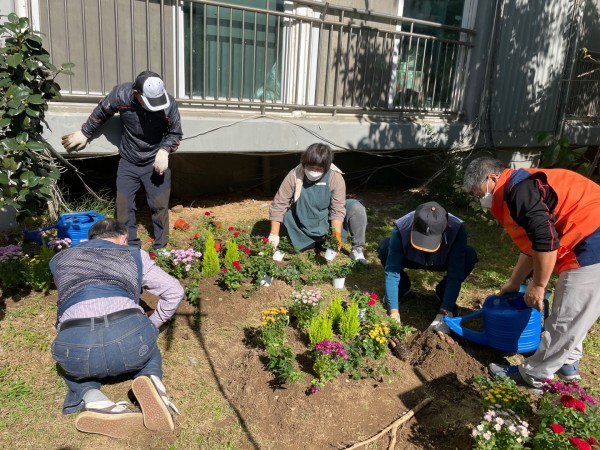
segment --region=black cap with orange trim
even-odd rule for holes
[[[436,252],[440,247],[442,236],[448,224],[447,212],[443,207],[436,202],[428,202],[418,206],[415,211],[411,233],[411,244],[417,249],[427,252]]]

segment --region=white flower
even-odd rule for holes
[[[515,426],[514,425],[510,425],[508,429],[513,433],[516,433],[517,430]]]
[[[478,431],[483,431],[484,428],[483,425],[480,424],[476,427]]]
[[[500,431],[502,427],[500,426],[502,425],[497,424],[493,427],[498,431]]]
[[[491,439],[492,435],[490,431],[486,431],[483,435],[483,437],[484,439],[489,441]]]
[[[504,420],[502,418],[498,417],[495,420],[497,424],[501,425],[504,424]]]
[[[475,429],[474,429],[471,434],[472,434],[473,437],[476,437],[480,435],[480,432]]]
[[[485,420],[489,422],[491,422],[492,418],[493,417],[489,414],[486,414],[484,417]]]

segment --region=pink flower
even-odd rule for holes
[[[557,434],[562,434],[565,430],[565,428],[561,425],[557,423],[553,423],[550,427],[553,432]]]
[[[580,450],[591,450],[591,447],[589,443],[582,439],[578,437],[570,437],[569,442]]]
[[[320,391],[319,387],[318,387],[314,385],[312,385],[310,389],[310,393],[313,395],[319,392],[320,392]]]

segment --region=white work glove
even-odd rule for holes
[[[64,148],[69,152],[75,152],[83,149],[87,145],[88,139],[81,131],[77,131],[70,134],[62,136],[62,140],[61,142]]]
[[[273,248],[273,249],[277,249],[277,247],[280,241],[280,236],[272,233],[270,233],[268,238],[269,244],[270,242]]]
[[[156,172],[161,176],[167,170],[168,166],[168,160],[169,152],[163,149],[159,149],[156,155],[153,167]]]

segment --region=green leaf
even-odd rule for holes
[[[39,118],[40,112],[41,111],[30,109],[32,108],[26,108],[25,110],[26,114],[30,117]]]
[[[10,23],[4,23],[4,27],[8,30],[14,33],[17,33],[18,27],[16,24]]]
[[[13,12],[8,15],[8,20],[10,23],[17,24],[19,23],[19,16]],[[3,24],[6,25],[6,24],[7,23]]]
[[[0,128],[8,127],[7,126],[11,124],[11,119],[9,118],[1,118],[0,121]]]
[[[7,112],[8,115],[11,116],[16,116],[20,114],[25,111],[25,107],[24,106],[20,106],[20,107],[16,109],[12,109]]]
[[[9,179],[8,174],[4,172],[0,172],[0,185],[6,185],[9,183]]]
[[[38,151],[47,149],[46,148],[46,145],[41,142],[39,142],[34,140],[30,140],[27,145],[28,148],[34,150]]]
[[[583,155],[587,152],[588,148],[589,147],[586,146],[578,148],[572,150],[574,154]]]
[[[551,133],[545,131],[541,131],[537,133],[536,132],[535,137],[538,143],[542,143],[547,140],[551,137]]]
[[[544,167],[548,167],[554,165],[558,159],[559,153],[561,148],[559,144],[556,144],[544,150],[542,163]]]
[[[67,62],[68,63],[63,63],[61,66],[61,68],[65,69],[69,69],[75,67],[75,63]]]
[[[19,178],[23,183],[25,185],[32,187],[38,184],[39,182],[39,178],[31,171],[27,171],[23,173],[22,173]]]
[[[2,164],[4,168],[9,170],[13,171],[17,170],[17,165],[14,159],[15,158],[9,157],[11,158],[7,158],[3,159]]]
[[[16,68],[23,60],[23,55],[20,53],[19,53],[7,56],[6,60],[9,67]]]
[[[38,105],[45,103],[45,101],[42,96],[43,95],[37,94],[33,94],[35,95],[31,95],[28,99],[28,102],[29,104]]]
[[[8,138],[10,139],[3,139],[1,142],[4,148],[13,151],[21,150],[21,147],[17,140],[13,138]]]
[[[7,104],[8,107],[11,108],[15,109],[21,106],[22,102],[22,99],[18,98],[14,98],[10,100],[9,100]]]

